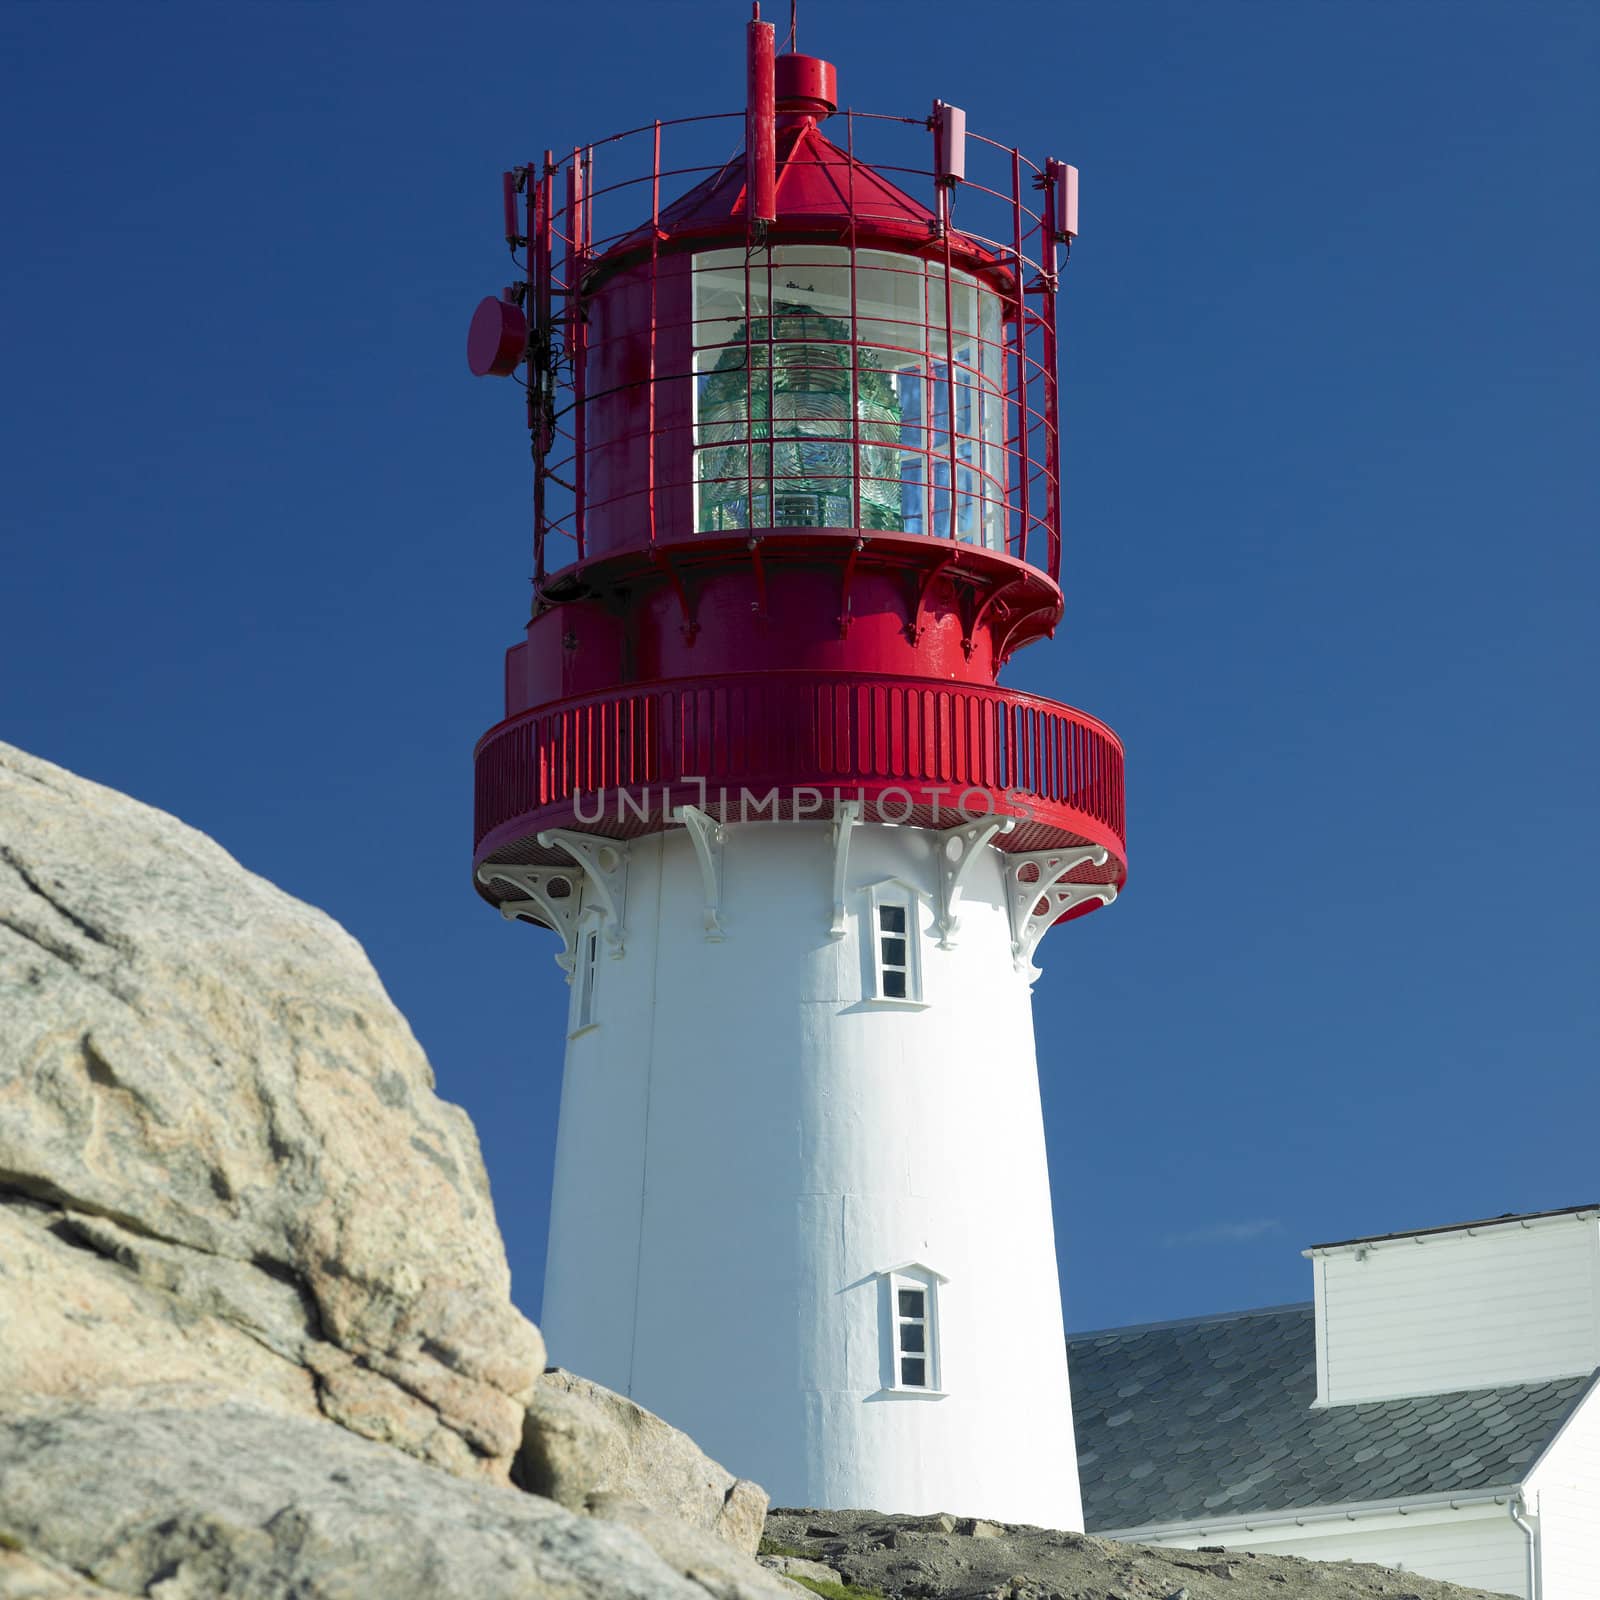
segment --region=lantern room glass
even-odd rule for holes
[[[1003,551],[1006,537],[1006,357],[1001,299],[969,273],[945,270],[944,263],[890,252],[855,251],[822,245],[783,245],[748,253],[739,249],[701,252],[694,259],[696,528],[703,533],[766,527],[841,527],[946,537]]]

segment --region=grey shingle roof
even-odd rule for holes
[[[1092,1531],[1334,1504],[1494,1488],[1518,1483],[1592,1381],[1586,1377],[1312,1410],[1317,1385],[1313,1309],[1310,1305],[1073,1336],[1068,1345],[1085,1524]]]

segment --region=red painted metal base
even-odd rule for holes
[[[1017,559],[970,544],[905,535],[833,529],[780,529],[736,537],[703,535],[587,562],[560,575],[540,597],[525,640],[507,655],[505,707],[508,717],[550,702],[603,693],[629,684],[794,669],[992,686],[998,670],[1016,649],[1051,631],[1061,615],[1061,593],[1047,575]]]

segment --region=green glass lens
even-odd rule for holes
[[[778,302],[772,317],[752,319],[740,327],[703,382],[700,398],[700,532],[763,526],[861,527],[878,531],[903,531],[897,445],[902,417],[893,381],[871,350],[851,345],[848,322],[793,303]],[[859,523],[852,516],[855,464],[852,431],[860,436]],[[856,360],[855,387],[856,429],[851,428],[852,359]]]

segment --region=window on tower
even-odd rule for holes
[[[573,1014],[571,1032],[575,1033],[595,1024],[595,986],[597,974],[600,937],[598,928],[588,925],[580,930],[577,949],[575,953]]]
[[[903,1387],[928,1388],[927,1291],[924,1287],[912,1288],[900,1287],[896,1289],[897,1309],[897,1353],[899,1382]]]
[[[941,1275],[920,1264],[909,1263],[882,1274],[888,1305],[887,1390],[910,1395],[942,1396],[937,1310]]]
[[[907,909],[904,905],[879,905],[878,910],[879,932],[879,966],[882,992],[886,998],[908,999],[909,956],[908,950]]]
[[[871,945],[872,999],[918,1005],[922,999],[919,948],[919,900],[905,885],[892,881],[871,890],[867,921]]]

